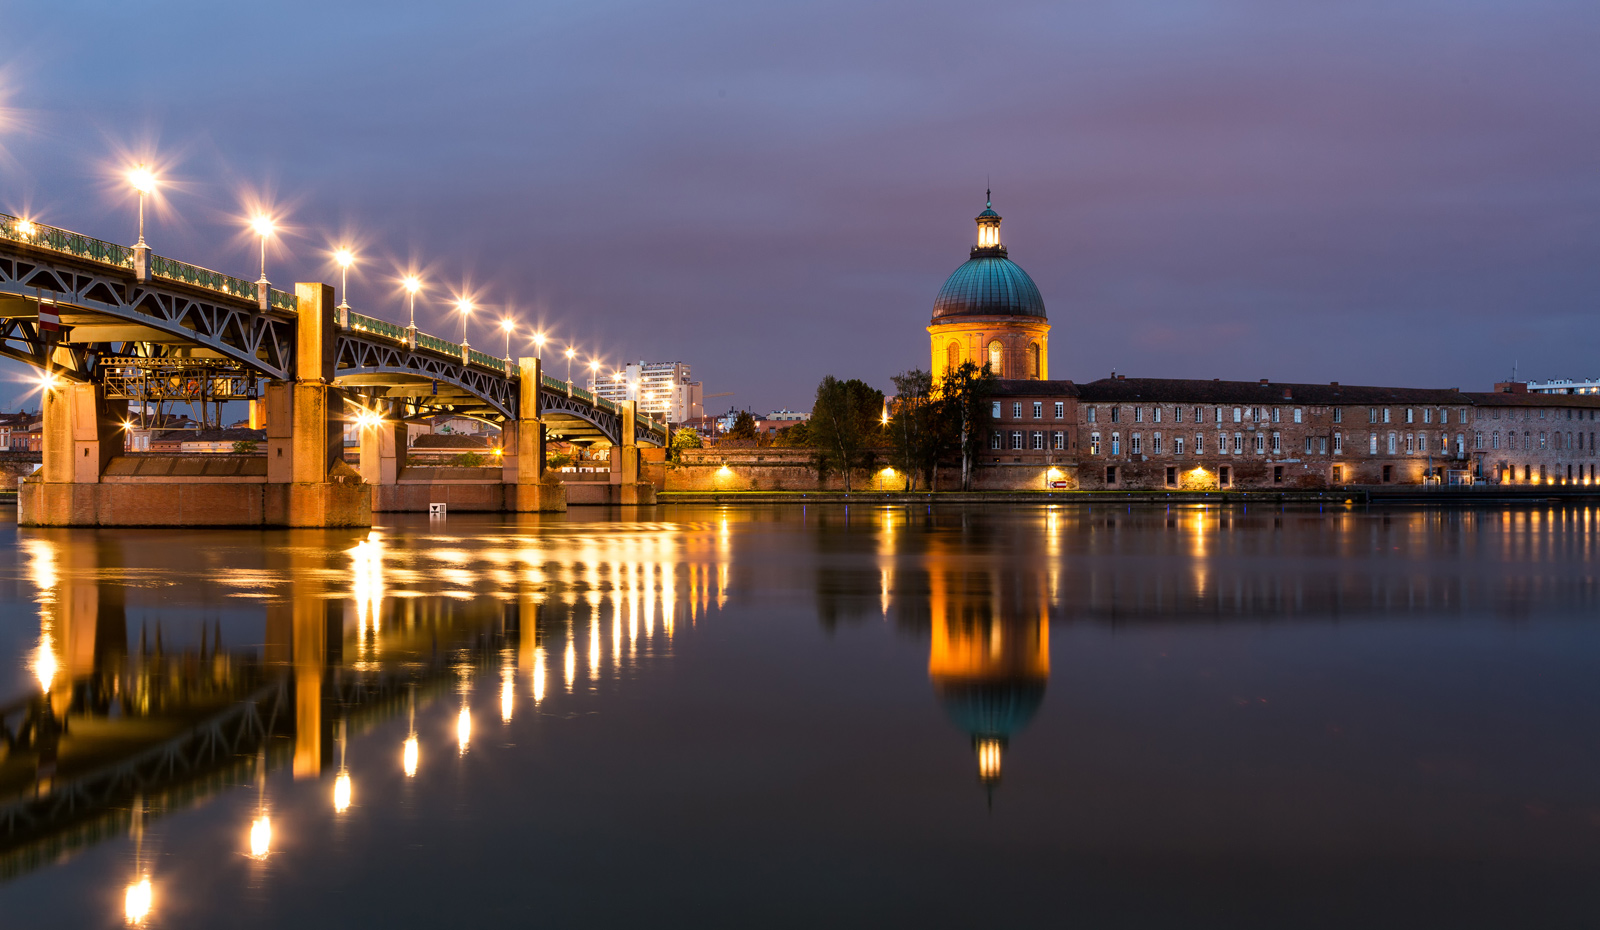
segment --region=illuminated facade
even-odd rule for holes
[[[992,209],[992,200],[976,218],[978,236],[967,261],[953,272],[938,293],[929,327],[931,367],[936,382],[948,371],[967,361],[988,368],[999,378],[1037,381],[1048,378],[1048,334],[1050,329],[1040,291],[1025,271],[1009,259],[1000,234],[1001,216]]]
[[[590,378],[589,389],[598,396],[614,403],[632,400],[638,401],[638,410],[675,423],[682,423],[702,414],[702,383],[690,379],[690,365],[680,362],[640,362],[632,363],[608,376],[598,376]]]

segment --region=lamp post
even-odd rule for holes
[[[546,336],[541,332],[536,332],[533,337],[536,349],[536,358],[542,362],[542,350],[546,340]]]
[[[470,345],[467,338],[467,324],[468,318],[474,309],[474,305],[471,299],[467,297],[462,297],[457,300],[456,310],[461,314],[463,335],[461,345],[464,365],[467,361]]]
[[[260,277],[258,281],[258,306],[264,311],[270,308],[270,284],[265,273],[265,257],[267,240],[275,231],[275,225],[272,218],[264,214],[259,214],[251,220],[252,227],[260,239]]]
[[[408,294],[409,308],[409,320],[407,330],[408,345],[410,349],[415,350],[416,329],[415,322],[415,299],[422,286],[420,278],[415,275],[408,275],[403,280],[402,284]]]
[[[128,171],[127,179],[130,184],[138,193],[138,239],[135,248],[147,248],[144,233],[145,199],[147,195],[153,193],[158,182],[152,170],[143,162]]]
[[[500,324],[505,336],[505,357],[506,369],[508,376],[511,372],[512,362],[509,350],[509,343],[511,335],[515,328],[515,320],[508,316],[501,320]]]
[[[347,297],[347,288],[348,270],[355,260],[352,250],[346,247],[342,247],[335,250],[334,259],[341,269],[341,286],[340,291],[341,301],[337,308],[346,311],[350,309]]]
[[[565,355],[568,362],[568,376],[567,381],[569,388],[569,395],[572,383],[571,370],[572,362],[576,353],[576,347],[568,346],[565,351]]]
[[[590,363],[591,377],[591,390],[598,389],[598,372],[601,367],[601,361],[597,359],[592,359]]]

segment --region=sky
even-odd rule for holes
[[[942,0],[759,2],[162,3],[0,2],[8,46],[0,68],[0,209],[110,240],[135,238],[135,203],[118,174],[134,158],[154,158],[168,183],[146,229],[155,252],[254,280],[259,257],[241,218],[265,201],[288,227],[267,258],[273,284],[338,279],[327,250],[354,241],[361,259],[348,291],[356,310],[404,324],[397,268],[426,267],[419,327],[457,340],[452,293],[470,289],[482,309],[470,323],[471,344],[500,356],[504,343],[491,321],[506,312],[607,363],[683,360],[717,400],[753,410],[806,409],[822,376],[857,377],[887,389],[895,372],[929,365],[926,329],[935,293],[966,256],[988,182],[1011,255],[1038,283],[1049,311],[1051,376],[1084,382],[1116,372],[1135,376],[1358,383],[1488,390],[1496,379],[1600,376],[1600,170],[1600,5],[1536,0],[949,3]],[[12,368],[0,404],[12,410],[26,391]]]

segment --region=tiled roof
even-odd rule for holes
[[[1485,392],[1474,392],[1466,394],[1474,405],[1486,407],[1561,407],[1591,409],[1600,407],[1600,395]]]
[[[265,430],[238,429],[231,428],[226,429],[194,430],[165,430],[154,434],[151,438],[151,442],[197,442],[250,441],[263,442],[266,438]]]
[[[1042,380],[996,379],[991,393],[996,396],[1078,396],[1078,386],[1069,380]]]
[[[1086,403],[1129,402],[1278,405],[1293,403],[1309,405],[1380,405],[1403,404],[1434,405],[1464,405],[1472,403],[1468,396],[1454,389],[1431,389],[1331,384],[1315,384],[1117,377],[1076,385],[1080,401]]]

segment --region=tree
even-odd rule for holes
[[[993,389],[995,376],[987,366],[980,367],[968,361],[955,368],[948,369],[940,387],[939,416],[950,433],[948,445],[952,445],[959,450],[961,461],[961,488],[970,491],[972,466],[980,440],[979,426],[987,419],[988,412],[983,405]]]
[[[786,448],[811,448],[811,430],[808,422],[803,420],[781,428],[773,435],[773,445]]]
[[[253,440],[238,440],[233,443],[232,452],[239,455],[252,455],[257,453],[258,449],[258,442]]]
[[[687,428],[681,428],[674,432],[670,444],[670,452],[675,462],[679,458],[681,451],[685,449],[701,448],[703,444],[700,434],[695,430]]]
[[[758,438],[755,419],[749,411],[739,411],[732,426],[724,436],[728,439],[739,440],[754,440]]]
[[[809,424],[811,446],[816,453],[816,468],[822,477],[835,468],[843,473],[846,493],[851,492],[850,469],[871,467],[873,447],[882,439],[880,418],[883,407],[883,393],[859,380],[842,381],[829,374],[819,384]]]
[[[922,370],[913,370],[893,376],[897,394],[892,405],[893,413],[888,429],[892,452],[891,461],[909,476],[913,491],[919,476],[931,485],[932,472],[942,451],[939,406],[935,403],[932,374]]]

